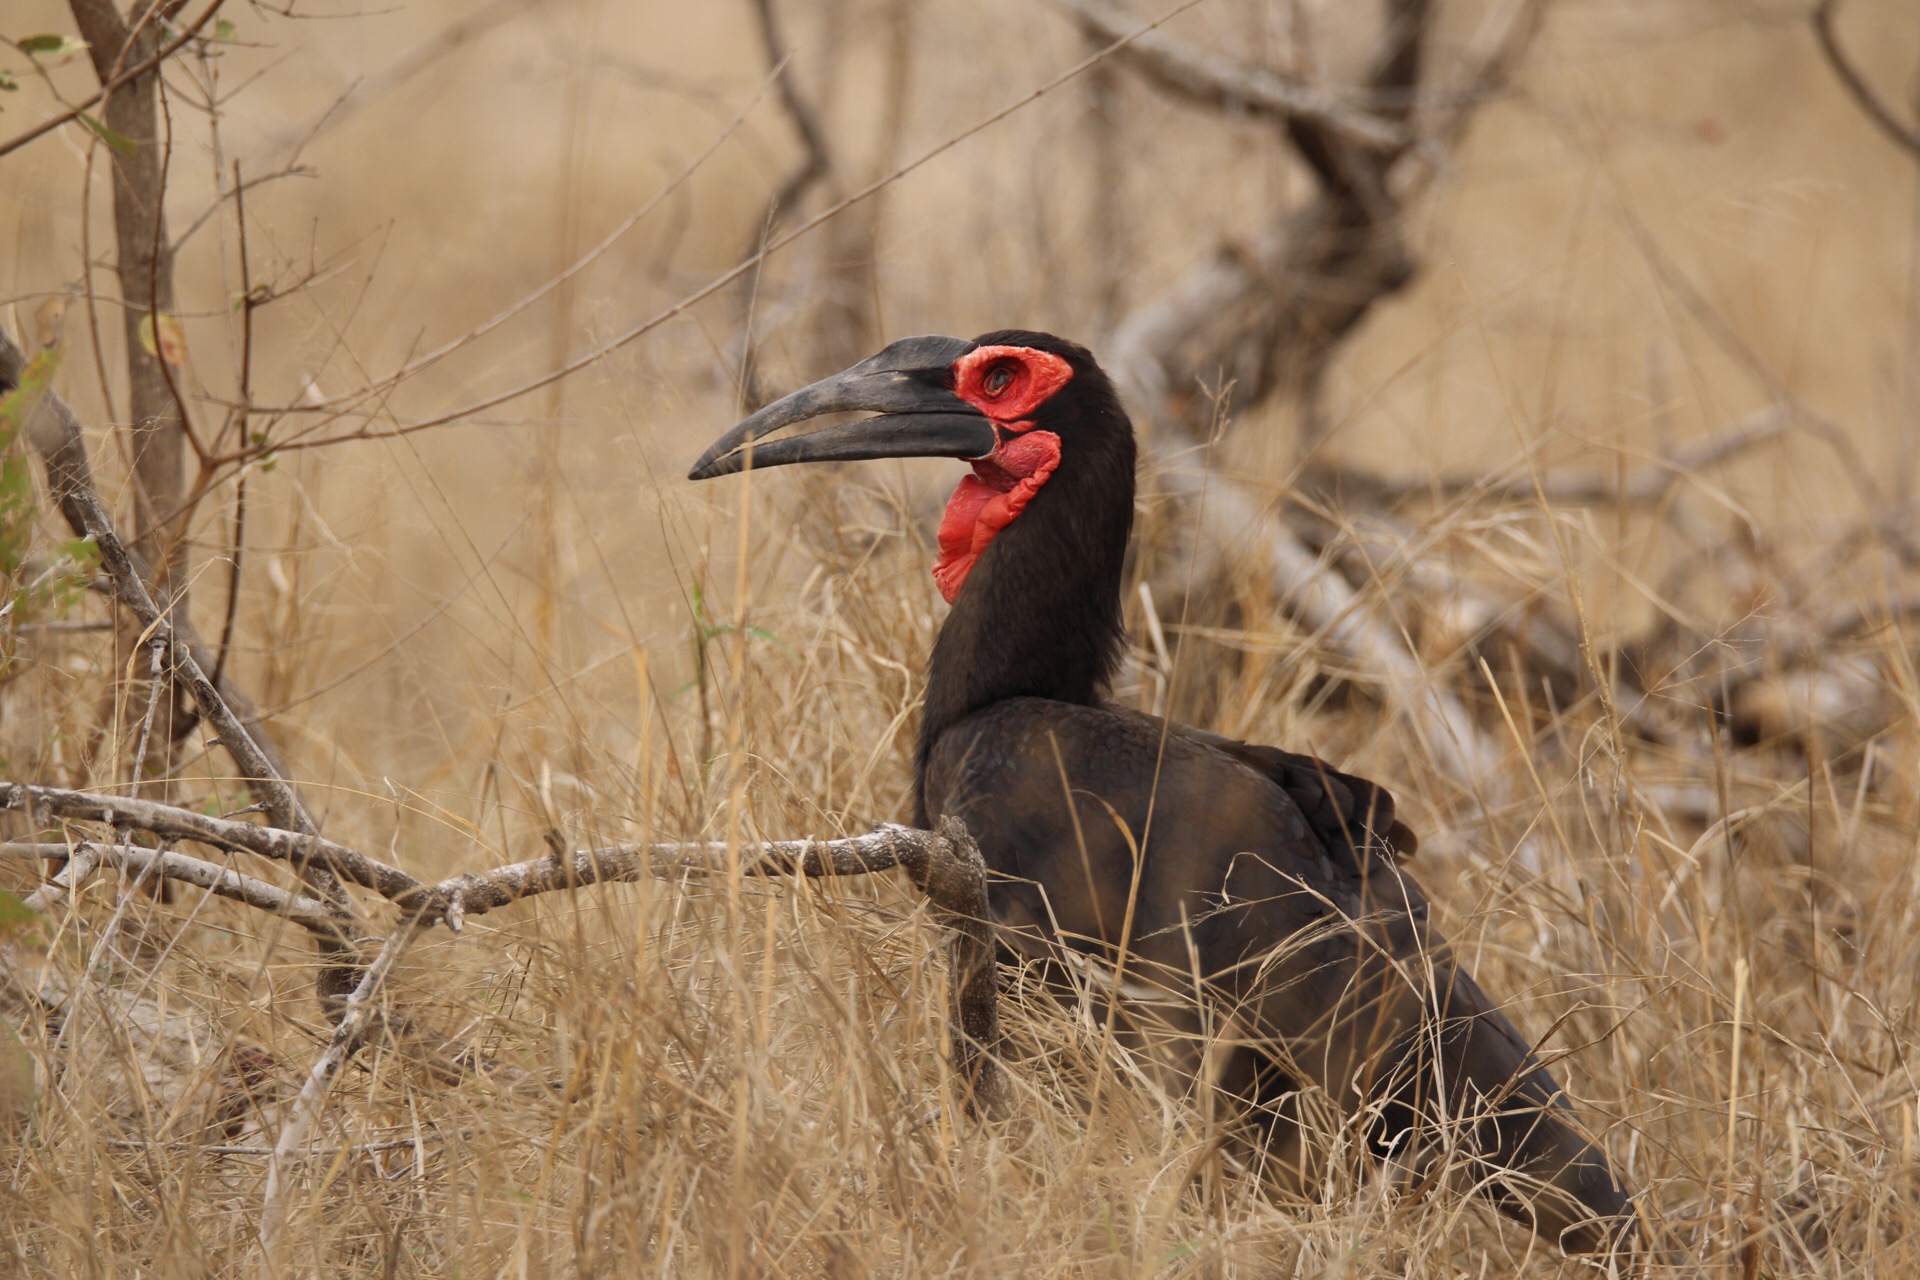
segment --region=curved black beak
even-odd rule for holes
[[[994,449],[998,439],[989,419],[950,391],[951,365],[977,345],[969,340],[937,336],[901,339],[869,359],[769,404],[728,431],[701,456],[689,473],[689,479],[702,480],[754,468],[827,460],[862,460],[892,457],[983,457]],[[760,445],[757,439],[788,425],[838,411],[870,411],[882,415]]]

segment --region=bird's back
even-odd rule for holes
[[[1110,965],[1124,956],[1125,980],[1205,1003],[1238,1045],[1219,1078],[1251,1105],[1302,1080],[1317,1085],[1351,1114],[1375,1106],[1386,1119],[1382,1142],[1441,1118],[1470,1116],[1461,1151],[1509,1170],[1503,1206],[1523,1218],[1535,1216],[1571,1248],[1596,1247],[1617,1227],[1589,1221],[1621,1214],[1628,1205],[1602,1155],[1564,1123],[1570,1113],[1523,1038],[1428,925],[1426,897],[1391,854],[1411,842],[1384,791],[1305,757],[1244,744],[1116,708],[1016,697],[952,725],[932,747],[922,785],[929,814],[965,820],[994,874],[992,908],[1016,948],[1043,955],[1055,938]],[[1557,1185],[1559,1196],[1522,1183]]]

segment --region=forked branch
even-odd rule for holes
[[[292,1162],[304,1150],[332,1082],[383,1019],[379,996],[393,966],[421,930],[442,922],[457,932],[471,918],[545,893],[650,878],[726,875],[830,877],[903,869],[929,902],[948,936],[950,1064],[967,1111],[999,1115],[1010,1099],[1004,1075],[991,1055],[999,1041],[994,941],[984,861],[964,825],[949,817],[936,833],[887,823],[865,835],[841,839],[774,841],[735,847],[719,841],[622,845],[557,853],[428,883],[356,849],[314,835],[221,818],[142,799],[0,782],[0,808],[26,813],[31,823],[90,823],[257,855],[298,866],[315,864],[400,906],[403,918],[346,995],[330,1043],[312,1068],[273,1148],[259,1238],[270,1261],[280,1259],[287,1213],[285,1198]],[[53,906],[102,864],[192,885],[299,924],[342,951],[363,952],[374,943],[353,933],[331,905],[194,857],[110,841],[70,840],[0,844],[0,858],[69,859],[65,881],[37,898],[37,906]]]

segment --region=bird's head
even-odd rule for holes
[[[1055,336],[1030,331],[1002,330],[969,340],[934,335],[901,339],[858,365],[778,399],[738,424],[707,449],[688,475],[693,480],[707,479],[743,470],[803,462],[901,457],[949,457],[969,461],[973,470],[955,488],[939,530],[940,555],[933,573],[946,600],[955,600],[969,572],[994,537],[1014,521],[1058,474],[1071,475],[1095,454],[1124,462],[1125,490],[1112,496],[1131,510],[1132,433],[1108,378],[1085,348]],[[790,424],[841,411],[870,411],[876,416],[762,444],[759,439]]]

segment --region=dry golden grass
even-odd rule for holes
[[[292,1202],[293,1257],[301,1274],[1453,1276],[1584,1274],[1469,1198],[1403,1195],[1348,1161],[1311,1202],[1278,1202],[1221,1162],[1204,1105],[1160,1091],[1088,1018],[1014,988],[1003,1013],[1021,1057],[1014,1118],[987,1124],[960,1116],[943,1082],[944,980],[926,913],[891,877],[874,884],[658,883],[552,895],[419,945],[389,995],[412,1016],[481,1048],[490,1070],[451,1086],[395,1051],[368,1050],[337,1084]],[[552,827],[570,842],[840,833],[903,814],[913,705],[941,606],[924,569],[943,467],[914,463],[694,488],[678,479],[702,442],[733,420],[730,305],[714,304],[479,424],[300,454],[255,475],[235,670],[265,708],[326,831],[428,877],[535,855]],[[1471,700],[1506,751],[1503,804],[1450,783],[1374,684],[1249,586],[1172,631],[1174,711],[1232,733],[1316,751],[1391,786],[1429,842],[1414,866],[1473,969],[1545,1051],[1691,1275],[1852,1277],[1920,1274],[1920,1082],[1912,1073],[1920,950],[1920,680],[1898,627],[1855,641],[1889,709],[1869,747],[1693,752],[1623,738],[1597,698],[1549,706],[1535,685],[1502,677],[1511,726],[1438,615],[1386,565],[1368,593]],[[1395,475],[1631,465],[1658,440],[1696,435],[1770,398],[1712,327],[1722,322],[1777,384],[1836,421],[1889,493],[1910,451],[1915,167],[1865,126],[1818,59],[1798,13],[1744,3],[1592,2],[1558,6],[1515,101],[1492,106],[1421,213],[1422,280],[1372,318],[1333,371],[1338,457]],[[739,7],[581,3],[539,5],[385,93],[313,144],[320,175],[265,187],[249,206],[257,276],[324,278],[261,316],[262,401],[341,392],[508,305],[596,240],[716,134],[764,76]],[[162,1001],[194,1034],[164,1085],[143,1079],[140,1042],[99,1029],[56,1049],[30,1022],[20,1033],[39,1080],[4,1148],[0,1265],[26,1275],[233,1275],[255,1270],[264,1146],[324,1037],[306,940],[232,905],[191,894],[138,906],[139,959],[110,988]],[[1124,90],[1123,262],[1095,259],[1083,86],[1070,84],[889,191],[870,246],[804,240],[775,265],[760,302],[775,380],[824,373],[837,338],[810,325],[834,252],[872,254],[872,327],[884,336],[1029,324],[1081,337],[1106,289],[1135,303],[1304,183],[1265,131],[1171,109],[1135,85]],[[1860,511],[1831,450],[1800,437],[1704,476],[1686,499],[1709,527],[1754,529],[1746,576],[1694,574],[1681,600],[1652,597],[1690,545],[1645,513],[1458,498],[1413,507],[1417,541],[1481,580],[1575,607],[1597,646],[1641,633],[1665,604],[1715,632],[1785,608],[1774,582],[1845,535]],[[789,132],[766,101],[680,193],[574,286],[399,391],[395,417],[440,413],[582,352],[738,260],[789,157]],[[942,139],[1084,54],[1069,26],[1005,3],[918,7],[901,137],[887,140],[883,6],[792,5],[802,70],[845,42],[821,95],[848,187]],[[0,776],[100,788],[125,782],[123,667],[105,636],[23,635],[0,700]],[[222,121],[227,154],[263,157],[352,80],[442,29],[467,6],[425,2],[393,15],[287,24],[245,10],[224,82],[269,73]],[[82,135],[70,132],[0,162],[0,296],[30,302],[81,274]],[[197,386],[231,391],[232,226],[211,222],[179,265]],[[1844,28],[1882,84],[1905,83],[1920,43],[1902,0],[1857,0]],[[1217,461],[1278,497],[1291,474],[1291,424],[1279,409],[1233,426]],[[1283,8],[1209,4],[1174,24],[1187,37],[1274,48]],[[225,594],[224,490],[196,528],[195,614],[214,632]],[[1821,579],[1820,603],[1872,603],[1907,585],[1885,556],[1852,554]],[[46,954],[80,963],[113,908],[105,879],[46,927]],[[203,122],[183,109],[175,207],[178,227],[211,193]],[[189,738],[173,794],[236,810],[239,788]],[[108,421],[80,312],[61,388],[92,426]],[[69,26],[52,0],[9,5],[1,35]],[[1651,264],[1644,233],[1702,293],[1711,314],[1693,312]],[[1123,698],[1152,701],[1154,659],[1140,626]],[[47,104],[32,83],[4,102],[7,135]],[[1512,858],[1524,838],[1550,863],[1536,876]],[[119,475],[118,445],[93,433],[97,464]],[[97,176],[91,244],[111,244]]]

